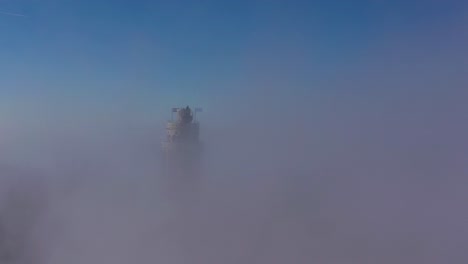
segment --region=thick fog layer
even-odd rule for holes
[[[79,136],[70,134],[50,136],[17,135],[10,143],[4,143],[2,154],[7,158],[1,168],[1,263],[230,263],[453,263],[468,257],[463,247],[467,242],[466,210],[462,210],[466,199],[466,146],[461,135],[467,132],[465,125],[458,123],[465,114],[461,112],[423,114],[425,110],[387,112],[386,106],[372,106],[373,112],[361,111],[362,103],[350,98],[341,99],[335,98],[335,102],[315,102],[320,105],[299,104],[293,111],[283,111],[260,102],[247,115],[224,112],[226,120],[215,122],[214,114],[207,112],[202,120],[202,137],[205,144],[203,176],[194,179],[192,174],[173,181],[161,175],[159,144],[162,126],[129,129],[92,131]]]

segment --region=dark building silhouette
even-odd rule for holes
[[[199,136],[200,134],[200,124],[195,115],[202,110],[197,107],[194,111],[188,106],[181,108],[172,108],[172,119],[166,123],[166,138],[162,141],[163,161],[163,167],[166,175],[173,177],[181,177],[181,179],[188,177],[196,177],[200,171],[200,162],[202,146]],[[174,114],[176,114],[176,118],[174,120]]]

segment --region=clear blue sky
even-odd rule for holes
[[[387,1],[383,0],[329,1],[269,1],[265,0],[213,1],[159,1],[79,0],[1,0],[0,5],[0,94],[2,109],[26,109],[35,105],[62,107],[79,111],[92,107],[99,108],[126,107],[149,113],[160,111],[180,102],[209,106],[216,102],[240,99],[247,90],[252,89],[251,77],[259,72],[266,75],[288,70],[295,81],[284,90],[306,92],[320,87],[313,83],[314,78],[331,75],[339,69],[346,68],[374,48],[402,35],[430,34],[459,20],[466,14],[466,1]]]

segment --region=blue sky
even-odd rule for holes
[[[308,94],[321,89],[319,81],[325,77],[331,78],[338,73],[344,73],[362,59],[379,53],[379,49],[405,38],[414,38],[419,35],[436,37],[459,22],[467,14],[465,1],[363,1],[244,1],[103,1],[1,0],[0,5],[0,72],[0,95],[3,108],[11,108],[17,113],[33,107],[75,111],[114,109],[132,109],[141,114],[153,114],[177,104],[194,104],[214,107],[223,102],[241,103],[244,97],[257,88],[258,82],[251,80],[276,76],[272,83],[284,83],[285,87],[276,89],[277,94]]]

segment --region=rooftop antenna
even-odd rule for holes
[[[171,121],[173,121],[173,114],[177,112],[179,109],[180,108],[172,108],[171,115]]]
[[[203,109],[199,107],[198,107],[194,109],[194,120],[197,121],[196,117],[196,113],[204,111],[203,110]]]

